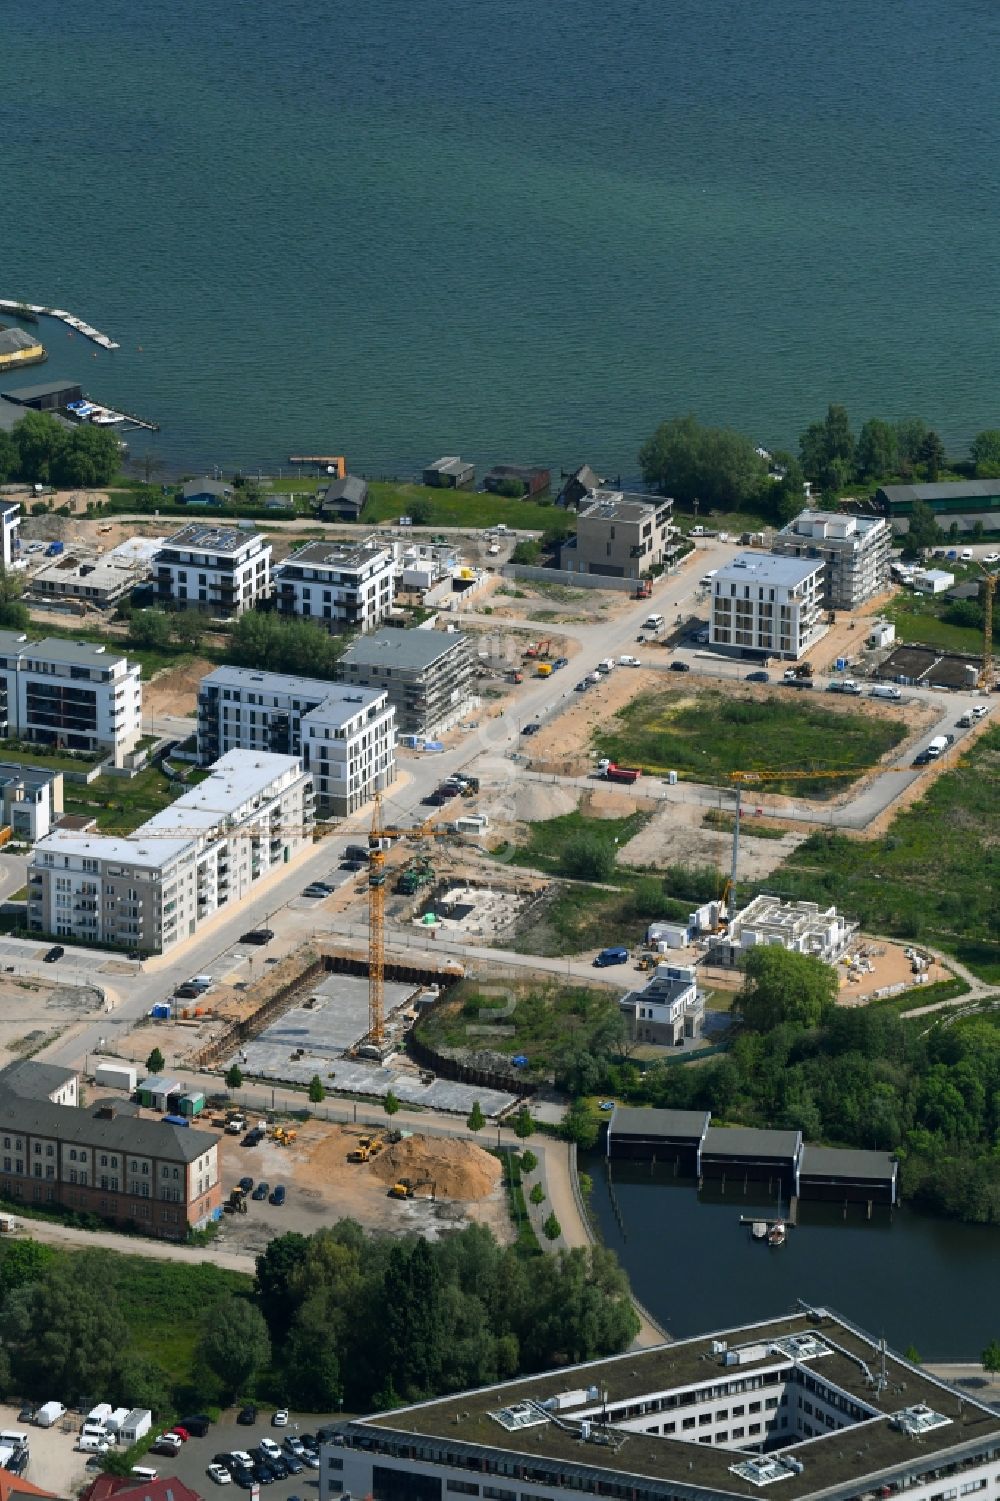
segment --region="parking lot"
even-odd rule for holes
[[[318,1428],[336,1421],[336,1414],[307,1415],[290,1413],[287,1427],[274,1427],[271,1423],[272,1411],[261,1408],[255,1425],[245,1426],[237,1423],[235,1410],[224,1413],[219,1423],[212,1425],[204,1438],[190,1437],[176,1456],[151,1455],[142,1461],[156,1469],[159,1477],[175,1476],[210,1501],[213,1496],[224,1492],[234,1497],[241,1494],[235,1485],[219,1485],[208,1476],[207,1468],[217,1455],[238,1450],[254,1451],[264,1437],[272,1439],[282,1448],[286,1437],[306,1433],[316,1434]],[[301,1473],[285,1477],[267,1485],[268,1496],[277,1501],[299,1496],[305,1501],[317,1496],[319,1487],[319,1471],[304,1466]]]

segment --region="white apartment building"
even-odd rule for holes
[[[308,543],[275,568],[274,581],[278,610],[283,615],[317,620],[332,630],[368,631],[378,625],[392,609],[394,593],[394,554],[391,545],[383,545],[371,538],[360,545],[320,541]]]
[[[312,774],[318,810],[328,817],[345,817],[368,802],[376,790],[385,790],[395,778],[396,714],[385,690],[233,667],[220,667],[202,679],[198,697],[198,753],[203,765],[234,749],[261,750],[301,757],[305,769]]]
[[[159,603],[200,609],[216,617],[237,617],[269,597],[271,592],[270,562],[272,549],[261,534],[211,522],[193,522],[168,538],[154,558],[153,575]]]
[[[778,532],[772,544],[773,554],[818,560],[825,562],[823,603],[831,610],[853,610],[888,589],[892,538],[891,524],[883,517],[846,514],[807,508]]]
[[[9,570],[19,551],[19,528],[21,520],[21,511],[19,502],[0,506],[0,530],[2,534],[2,564],[4,570]]]
[[[824,562],[820,560],[742,553],[717,571],[711,581],[710,642],[738,654],[797,659],[825,634],[827,626],[824,608]]]
[[[0,631],[0,735],[7,738],[89,752],[108,751],[118,761],[135,746],[141,735],[142,694],[139,665],[129,663],[126,657],[110,654],[104,645],[51,638],[32,643],[26,636]]]
[[[385,1411],[343,1423],[321,1452],[319,1501],[351,1495],[385,1501],[449,1501],[457,1496],[492,1501],[579,1501],[580,1496],[640,1501],[748,1501],[772,1493],[786,1501],[855,1501],[903,1496],[912,1501],[994,1496],[1000,1455],[1000,1415],[970,1390],[952,1387],[838,1314],[799,1303],[800,1312],[735,1328],[724,1329]]]
[[[310,845],[315,816],[312,782],[297,758],[256,751],[232,751],[212,765],[209,776],[127,837],[55,831],[37,844],[29,863],[28,926],[30,931],[157,954],[194,934],[200,924],[224,906],[243,901],[259,881]]]

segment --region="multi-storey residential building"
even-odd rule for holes
[[[0,823],[10,828],[15,838],[33,843],[45,836],[63,813],[63,775],[61,771],[53,772],[39,767],[0,762]]]
[[[281,614],[316,620],[336,631],[370,630],[380,623],[392,608],[394,588],[394,558],[392,548],[370,539],[361,545],[320,542],[307,543],[274,570],[274,585],[278,609]]]
[[[134,747],[141,735],[141,686],[139,665],[129,663],[126,657],[109,654],[105,645],[52,639],[30,642],[25,636],[0,631],[0,733],[5,737],[89,752],[107,751],[119,759]]]
[[[55,831],[36,845],[29,867],[27,919],[29,930],[149,953],[160,952],[189,937],[217,910],[245,899],[259,880],[290,860],[310,843],[315,816],[312,782],[297,758],[257,751],[231,751],[213,765],[207,778],[126,837]]]
[[[560,567],[567,571],[635,580],[655,566],[662,566],[670,554],[670,544],[677,531],[671,522],[673,499],[596,489],[579,503],[576,534],[560,548]]]
[[[827,631],[826,615],[822,606],[824,561],[744,553],[717,571],[711,581],[710,639],[713,645],[725,647],[740,654],[796,659],[804,653]]]
[[[825,563],[823,603],[830,609],[853,610],[888,589],[892,539],[890,521],[878,516],[857,516],[808,508],[776,534],[772,547],[772,553],[806,559],[820,559]]]
[[[222,1202],[216,1134],[138,1118],[137,1108],[127,1102],[105,1100],[79,1109],[75,1074],[69,1080],[64,1071],[27,1061],[0,1071],[0,1195],[9,1202],[95,1214],[114,1223],[135,1225],[155,1237],[177,1239],[219,1217]]]
[[[342,817],[364,805],[376,791],[387,788],[395,778],[395,712],[384,689],[364,689],[343,684],[234,667],[219,667],[201,681],[198,699],[198,757],[204,765],[233,749],[258,750],[300,756],[313,778],[318,810],[327,816]]]
[[[152,569],[159,603],[200,609],[215,616],[237,617],[269,597],[271,592],[270,562],[272,549],[261,534],[211,522],[196,522],[186,526],[169,538],[156,555]]]
[[[661,962],[644,988],[628,992],[620,1001],[620,1007],[628,1020],[631,1040],[677,1046],[700,1036],[704,1020],[704,997],[698,992],[695,969]]]
[[[955,1389],[830,1310],[800,1305],[801,1312],[464,1392],[347,1422],[321,1451],[320,1501],[348,1494],[380,1501],[448,1501],[452,1496],[497,1501],[579,1501],[580,1496],[640,1501],[750,1501],[772,1491],[787,1501],[853,1501],[904,1496],[910,1501],[994,1495],[1000,1455],[1000,1414],[967,1388]]]
[[[19,530],[21,519],[20,503],[7,503],[0,506],[0,546],[2,546],[2,567],[8,571],[19,552]]]
[[[468,711],[473,689],[473,662],[467,639],[461,635],[422,629],[407,630],[387,627],[351,643],[337,667],[338,679],[353,686],[376,688],[386,693],[396,712],[396,732],[428,736],[438,734],[457,722]]]

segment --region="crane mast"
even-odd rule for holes
[[[993,629],[993,605],[997,582],[997,574],[987,574],[984,579],[984,640],[982,668],[978,685],[986,691],[991,691],[994,682]]]
[[[369,841],[369,1024],[367,1043],[380,1048],[384,1040],[384,961],[385,953],[384,920],[385,855],[382,844],[381,794],[376,791]]]

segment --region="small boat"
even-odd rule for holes
[[[783,1221],[776,1221],[770,1228],[767,1233],[767,1241],[769,1246],[780,1246],[784,1244],[786,1237],[786,1227]]]
[[[751,1235],[753,1239],[758,1241],[766,1239],[767,1235],[767,1225],[765,1221],[759,1220],[753,1222],[751,1228]]]

